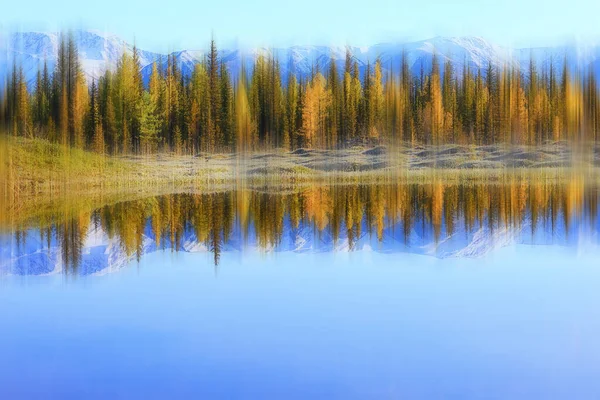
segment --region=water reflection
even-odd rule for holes
[[[383,185],[324,185],[283,192],[244,189],[207,193],[178,193],[113,204],[94,210],[54,210],[50,216],[25,225],[11,226],[12,235],[2,237],[1,272],[22,275],[58,272],[77,274],[89,274],[114,271],[152,251],[210,252],[216,267],[223,251],[346,251],[370,249],[385,252],[414,252],[438,257],[457,256],[479,256],[499,246],[511,243],[558,244],[577,244],[583,239],[595,240],[599,225],[598,212],[598,186],[577,179],[568,182],[544,181],[532,182],[520,179],[502,182],[478,183],[446,183],[440,179],[427,184]]]

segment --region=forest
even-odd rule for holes
[[[71,35],[63,33],[54,70],[50,71],[46,63],[40,66],[34,88],[29,89],[22,69],[16,61],[6,79],[5,91],[0,97],[0,124],[8,135],[44,139],[64,145],[110,155],[167,152],[182,154],[261,151],[276,148],[291,150],[302,148],[342,148],[360,144],[416,145],[465,144],[513,144],[536,145],[553,141],[596,141],[600,132],[600,109],[598,81],[593,71],[571,71],[565,61],[559,71],[553,64],[540,69],[532,58],[526,73],[509,64],[499,69],[491,65],[475,69],[467,65],[459,70],[448,60],[433,54],[431,72],[413,74],[405,54],[399,65],[390,65],[385,74],[380,59],[375,60],[361,73],[357,62],[348,50],[343,71],[333,62],[323,71],[315,64],[309,77],[282,76],[279,61],[268,54],[259,55],[250,71],[241,68],[239,76],[233,76],[219,55],[214,39],[203,62],[196,64],[191,76],[184,76],[173,55],[154,63],[149,81],[145,86],[141,75],[138,51],[134,46],[133,54],[123,53],[114,71],[108,70],[97,80],[87,81],[79,61],[77,47]]]

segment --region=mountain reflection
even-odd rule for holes
[[[427,184],[345,185],[322,185],[286,192],[275,192],[245,189],[199,194],[172,194],[119,203],[88,211],[56,210],[49,216],[26,226],[10,226],[11,234],[3,236],[0,271],[12,274],[41,274],[59,271],[76,274],[88,274],[113,271],[148,252],[160,250],[210,252],[215,266],[224,251],[349,251],[368,248],[385,252],[401,251],[428,254],[439,257],[481,255],[497,246],[510,243],[556,244],[573,244],[585,237],[594,238],[598,225],[598,187],[576,179],[569,182],[546,181],[534,182],[515,179],[507,182],[473,183],[446,183],[440,179]]]

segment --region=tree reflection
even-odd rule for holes
[[[76,273],[90,231],[100,231],[112,240],[116,240],[124,253],[139,260],[145,250],[146,242],[158,249],[173,251],[189,250],[191,246],[199,245],[212,253],[214,265],[218,265],[222,253],[233,240],[242,250],[250,243],[264,251],[277,249],[286,235],[299,236],[311,234],[319,240],[330,237],[333,249],[342,241],[350,251],[366,234],[385,246],[386,237],[391,236],[407,244],[416,236],[436,244],[458,233],[467,235],[481,228],[493,231],[501,228],[521,230],[530,224],[531,237],[536,237],[538,231],[554,236],[559,229],[568,235],[574,225],[596,226],[598,216],[598,188],[576,179],[566,183],[550,181],[528,182],[519,178],[507,181],[482,184],[468,183],[447,183],[439,179],[427,184],[343,185],[321,185],[284,193],[245,189],[199,194],[186,193],[166,195],[108,205],[92,212],[55,211],[52,218],[38,221],[39,242],[48,248],[54,243],[60,248],[61,259],[66,271]],[[12,226],[17,253],[22,251],[32,227]]]

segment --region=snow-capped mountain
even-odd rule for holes
[[[475,69],[487,67],[490,62],[493,66],[515,65],[526,73],[529,67],[529,61],[533,56],[538,67],[547,68],[552,64],[557,69],[562,68],[565,59],[572,69],[577,68],[580,72],[592,67],[600,73],[600,45],[575,45],[540,48],[508,49],[477,37],[436,38],[406,43],[384,43],[366,47],[351,47],[350,50],[362,74],[369,63],[374,63],[377,58],[381,60],[384,70],[399,70],[403,51],[414,74],[430,72],[433,54],[437,54],[441,62],[451,59],[456,69],[460,70],[466,64]],[[244,63],[247,70],[251,70],[253,64],[259,54],[271,54],[279,61],[283,78],[290,72],[304,77],[316,70],[327,71],[332,60],[340,70],[345,62],[346,47],[341,46],[293,46],[285,48],[220,49],[220,57],[235,77]],[[6,77],[14,61],[22,65],[27,80],[32,87],[38,71],[46,60],[50,70],[54,69],[60,38],[60,33],[32,32],[17,32],[0,37],[0,76]],[[123,52],[133,53],[133,45],[114,35],[92,30],[77,30],[72,32],[79,51],[79,56],[88,80],[98,77],[108,69],[114,69]],[[177,60],[185,76],[189,76],[197,63],[205,58],[207,51],[190,49],[171,53]],[[146,83],[150,75],[153,61],[166,64],[167,54],[160,54],[140,49],[139,54],[143,77]],[[4,79],[0,79],[0,85],[5,84]]]
[[[7,36],[7,40],[0,44],[0,76],[5,77],[11,69],[14,62],[23,67],[24,74],[30,86],[34,84],[38,70],[42,69],[45,61],[49,70],[53,71],[56,65],[57,55],[61,37],[61,33],[29,32],[18,32]],[[72,32],[78,51],[80,62],[89,81],[100,76],[108,69],[115,69],[118,61],[124,52],[133,54],[133,45],[113,35],[95,31],[76,30]],[[161,55],[139,49],[140,65],[145,66],[158,59]]]

